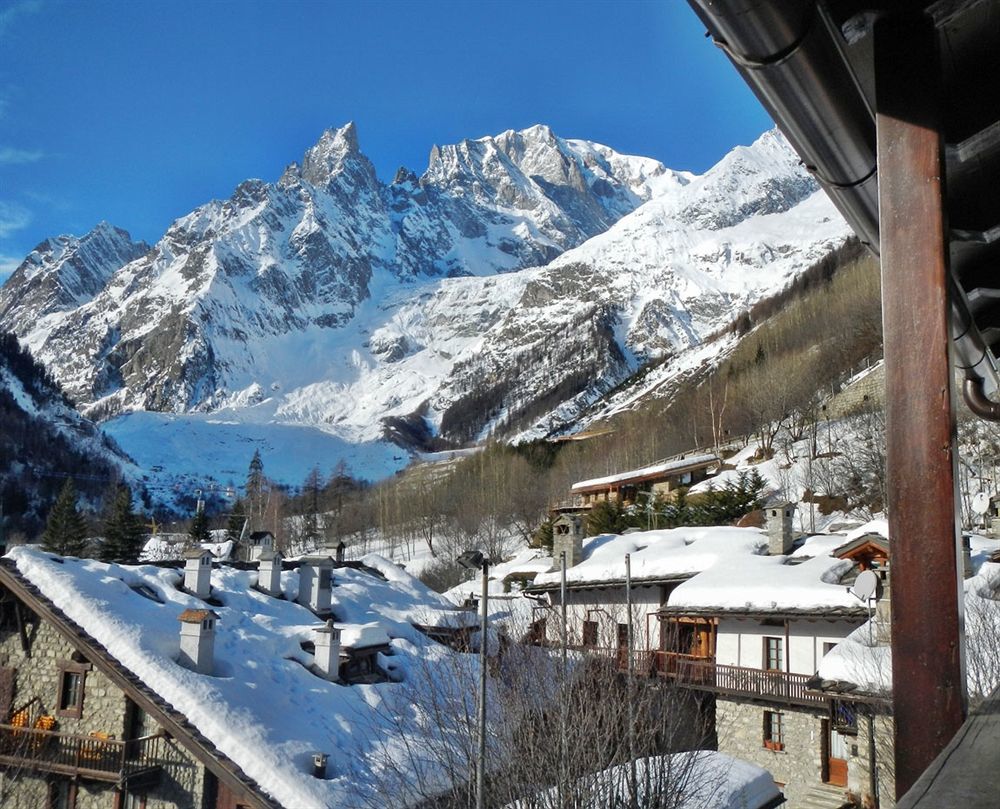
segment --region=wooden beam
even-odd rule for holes
[[[891,587],[896,796],[904,794],[960,728],[965,714],[965,684],[961,645],[960,547],[955,505],[957,480],[949,321],[949,263],[945,207],[943,147],[939,115],[940,75],[936,30],[930,20],[917,13],[882,17],[874,30],[884,339],[886,374],[888,514],[891,543]]]

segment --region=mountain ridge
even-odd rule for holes
[[[390,184],[380,183],[350,124],[330,130],[274,183],[248,179],[226,200],[209,202],[175,221],[155,246],[115,270],[102,289],[75,308],[50,312],[45,318],[11,324],[90,415],[105,419],[134,410],[224,412],[232,418],[307,424],[355,442],[389,438],[402,421],[455,444],[493,435],[538,437],[560,429],[645,362],[687,350],[762,295],[774,291],[846,238],[848,229],[776,130],[732,152],[702,175],[670,170],[650,158],[628,156],[589,141],[561,139],[544,125],[433,148],[424,175],[401,170]],[[32,283],[23,276],[0,290],[0,309]]]

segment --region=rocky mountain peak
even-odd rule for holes
[[[300,175],[302,179],[317,187],[324,187],[337,175],[343,171],[344,166],[351,158],[360,158],[367,162],[360,151],[356,127],[352,121],[342,127],[327,129],[314,146],[306,151],[301,164]]]

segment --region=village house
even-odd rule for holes
[[[179,571],[176,565],[129,567],[63,557],[24,547],[0,561],[0,805],[17,809],[166,809],[170,807],[225,809],[350,805],[337,790],[349,790],[357,762],[336,757],[339,751],[371,743],[368,737],[352,739],[337,716],[363,716],[368,702],[349,685],[401,679],[411,647],[433,643],[413,625],[457,630],[475,623],[475,616],[453,607],[395,566],[377,557],[337,566],[327,556],[283,565],[280,554],[264,551],[260,565],[219,564],[209,552],[195,548]],[[401,649],[393,645],[392,636],[408,639]]]
[[[625,671],[629,640],[626,600],[632,603],[633,671],[700,694],[711,703],[702,713],[714,716],[718,750],[769,769],[792,807],[838,808],[852,797],[872,804],[873,789],[879,789],[882,807],[891,807],[892,785],[888,767],[877,768],[882,784],[873,788],[868,717],[879,716],[878,733],[892,738],[883,721],[889,705],[884,698],[853,698],[848,693],[826,693],[816,687],[815,675],[823,658],[869,618],[868,606],[848,591],[859,572],[865,569],[887,570],[886,557],[877,553],[885,538],[868,532],[796,538],[792,529],[793,505],[778,502],[766,508],[766,530],[721,527],[672,529],[593,538],[585,544],[571,533],[554,534],[554,561],[566,553],[567,642],[571,647],[614,658]],[[532,636],[540,642],[559,644],[561,573],[558,569],[536,576],[526,593],[545,600],[537,610]],[[632,588],[629,599],[626,593],[626,553]]]
[[[723,462],[713,453],[680,457],[659,462],[645,467],[608,476],[581,481],[572,485],[571,493],[575,507],[587,509],[597,502],[602,501],[612,502],[620,506],[647,505],[649,501],[659,495],[666,497],[683,487],[689,487],[709,478],[720,471]]]

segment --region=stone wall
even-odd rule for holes
[[[37,698],[39,706],[37,713],[55,716],[57,720],[56,731],[84,735],[102,733],[119,740],[127,736],[126,720],[131,702],[124,693],[99,671],[92,668],[84,673],[84,693],[80,718],[60,715],[58,702],[61,673],[60,664],[70,662],[75,648],[58,633],[54,627],[30,615],[26,607],[21,608],[28,619],[29,655],[22,650],[20,636],[12,621],[4,620],[0,626],[0,666],[15,668],[13,710]],[[164,738],[159,741],[164,773],[159,784],[147,792],[146,809],[202,809],[206,769],[175,740]],[[49,783],[54,776],[9,768],[0,772],[0,806],[11,809],[35,809],[48,805]],[[77,789],[77,809],[111,809],[115,804],[116,789],[110,784],[80,780]],[[163,730],[155,721],[143,714],[136,721],[139,736],[153,735]],[[0,722],[9,721],[5,715]]]
[[[891,809],[895,806],[894,757],[893,741],[894,729],[891,717],[883,716],[874,716],[875,744],[875,762],[878,779],[879,809]],[[868,809],[875,805],[871,794],[869,740],[869,724],[867,716],[859,716],[857,741],[858,755],[850,758],[848,764],[848,790]]]
[[[831,398],[826,404],[825,414],[828,418],[837,419],[882,407],[885,400],[885,365],[880,363],[872,367],[869,372]]]
[[[776,751],[765,748],[763,742],[764,710],[770,710],[757,705],[749,705],[718,699],[716,709],[719,750],[767,769],[781,788],[788,802],[784,805],[785,809],[798,809],[799,803],[810,788],[821,783],[821,717],[796,710],[781,710],[784,750]]]

